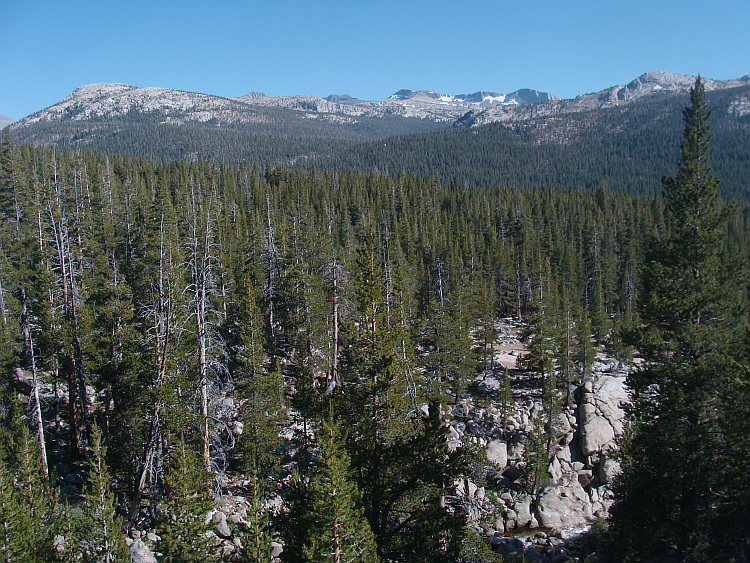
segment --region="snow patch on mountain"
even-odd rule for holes
[[[494,107],[500,105],[515,105],[527,103],[535,103],[559,99],[550,94],[528,89],[522,89],[508,94],[479,91],[472,94],[446,95],[424,90],[417,91],[411,90],[400,90],[385,100],[401,103],[437,103],[451,105],[464,108],[483,107]]]
[[[462,126],[474,126],[497,122],[508,122],[620,106],[643,99],[682,94],[686,94],[695,83],[696,75],[682,75],[660,71],[648,71],[627,84],[613,86],[602,91],[580,95],[573,99],[565,99],[539,100],[540,103],[529,103],[512,106],[508,104],[471,110],[457,120],[456,124]],[[750,74],[741,78],[729,80],[721,80],[703,79],[706,91],[733,88],[750,84]]]

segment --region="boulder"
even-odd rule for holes
[[[471,408],[465,403],[458,403],[453,407],[454,417],[460,417],[464,418],[470,415]]]
[[[589,469],[582,469],[577,472],[577,477],[578,481],[582,487],[587,487],[592,482],[593,478],[593,471]]]
[[[532,519],[532,516],[530,510],[531,502],[531,498],[527,496],[523,496],[517,500],[514,506],[516,514],[516,519],[520,527],[527,525]]]
[[[481,393],[488,394],[497,393],[501,391],[503,387],[503,376],[497,376],[489,372],[486,372],[474,378],[473,384],[477,391]]]
[[[461,437],[456,428],[452,425],[451,424],[448,428],[448,440],[460,440]]]
[[[135,539],[129,548],[129,553],[132,563],[158,563],[154,554],[145,543],[139,539]]]
[[[497,534],[500,534],[501,537],[504,532],[505,532],[505,522],[503,518],[499,517],[495,520],[494,525]]]
[[[508,452],[508,458],[512,460],[518,460],[522,459],[525,450],[525,446],[523,442],[519,441],[513,443],[510,448]]]
[[[207,526],[212,522],[214,514],[216,511],[213,509],[209,509],[204,518],[204,525]]]
[[[493,439],[488,444],[486,451],[487,459],[498,467],[503,468],[508,465],[508,456],[507,445],[503,440]]]
[[[600,462],[598,470],[599,481],[604,484],[609,484],[621,471],[620,463],[618,461],[606,457]]]
[[[607,451],[613,447],[615,438],[622,434],[625,414],[621,403],[629,401],[624,377],[602,375],[594,380],[585,381],[579,411],[580,444],[583,454],[588,456],[600,452]]]
[[[582,450],[585,455],[591,455],[601,451],[603,447],[612,442],[615,436],[614,431],[610,423],[604,418],[599,415],[594,404],[589,402],[585,402],[581,405],[580,414],[582,422],[581,431],[581,446]]]
[[[620,363],[617,359],[613,358],[609,358],[605,359],[599,360],[594,361],[591,367],[592,371],[596,373],[612,373],[617,371],[621,367]]]
[[[559,413],[554,423],[553,423],[556,430],[558,432],[562,435],[566,435],[570,433],[572,429],[569,419],[565,413]]]
[[[534,548],[530,548],[525,551],[524,558],[528,563],[536,562],[539,563],[549,563],[549,558],[544,555],[540,553]]]
[[[515,557],[519,558],[523,557],[524,551],[524,545],[522,541],[517,538],[510,538],[512,539],[500,542],[497,546],[497,552],[503,556],[512,558]]]
[[[566,528],[587,523],[594,517],[588,495],[578,481],[574,479],[565,486],[557,486],[547,489],[540,498],[537,506],[536,517],[540,526],[546,528]]]
[[[561,482],[563,478],[563,469],[559,458],[553,457],[548,467],[548,471],[552,482],[555,483]]]
[[[273,541],[271,543],[272,550],[271,548],[271,555],[273,558],[277,558],[281,555],[283,551],[283,545],[277,542]]]
[[[570,447],[566,446],[560,446],[555,453],[555,458],[559,459],[562,462],[566,462],[570,464],[572,459]],[[570,436],[572,437],[572,433]]]
[[[225,519],[215,526],[214,530],[218,537],[228,538],[231,537],[231,529]]]
[[[213,521],[216,522],[216,526],[214,528],[216,535],[220,537],[225,538],[231,537],[231,530],[226,520],[226,514],[221,511],[215,511],[213,517]]]

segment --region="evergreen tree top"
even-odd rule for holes
[[[667,220],[672,222],[672,227],[699,230],[716,227],[717,218],[718,190],[719,183],[712,173],[710,163],[710,151],[711,137],[709,121],[711,115],[704,98],[704,84],[699,76],[690,92],[690,104],[683,111],[685,125],[681,150],[681,156],[676,177],[663,179]]]

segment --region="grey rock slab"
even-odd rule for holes
[[[621,467],[618,461],[605,457],[599,465],[598,474],[601,483],[608,484],[621,472]]]
[[[499,468],[505,468],[508,464],[508,452],[507,445],[503,440],[493,439],[487,445],[486,453],[488,460]]]
[[[215,526],[214,530],[218,536],[225,538],[231,537],[231,530],[225,519]]]
[[[132,563],[158,563],[155,555],[144,542],[137,538],[129,547],[129,553]]]
[[[581,448],[585,456],[599,452],[606,451],[612,447],[615,437],[622,434],[625,414],[621,405],[629,400],[624,377],[601,375],[594,380],[585,383],[578,414],[580,423]]]
[[[568,485],[551,487],[544,492],[538,502],[536,513],[537,520],[540,526],[546,528],[564,528],[584,524],[594,518],[589,498],[586,492],[577,480],[572,480]]]

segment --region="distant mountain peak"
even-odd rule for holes
[[[7,126],[15,122],[15,120],[9,117],[2,115],[0,115],[0,129],[2,129]]]
[[[427,90],[414,90],[402,89],[390,96],[386,101],[429,103],[460,107],[471,109],[530,103],[536,103],[556,100],[558,98],[550,94],[530,89],[521,89],[509,94],[481,91],[470,94],[446,95]]]
[[[240,99],[255,99],[267,97],[265,93],[253,91],[240,97]]]
[[[353,104],[364,103],[364,101],[353,97],[347,94],[341,95],[336,94],[332,94],[324,98],[326,101],[343,104]]]
[[[85,96],[102,95],[118,93],[136,89],[136,87],[125,83],[92,83],[77,87],[71,94],[71,96],[83,97]]]

